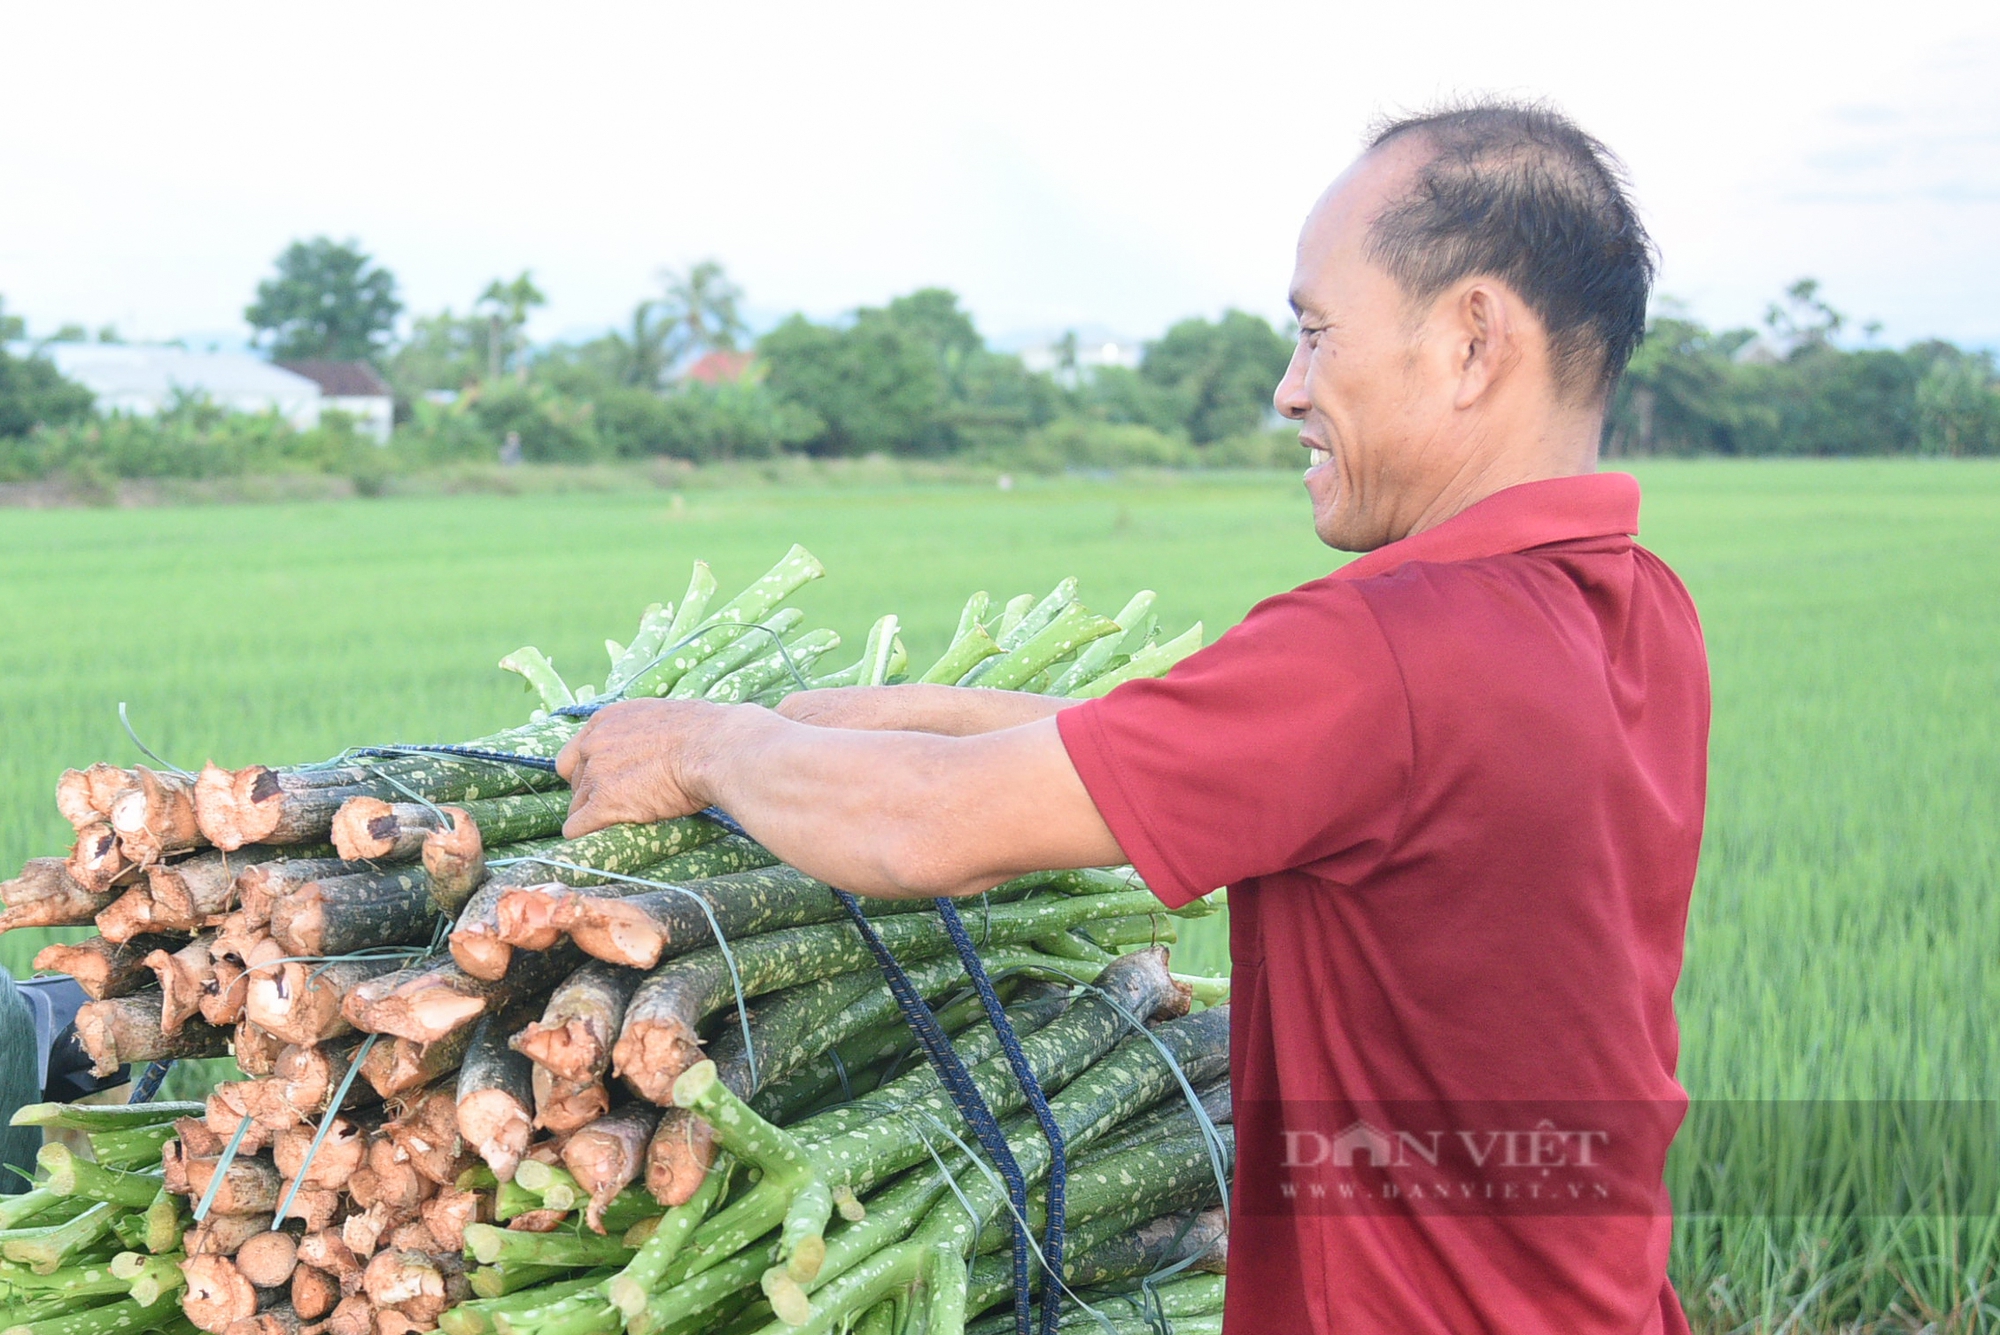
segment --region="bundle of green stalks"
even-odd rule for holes
[[[78,832],[69,858],[38,860],[0,888],[0,928],[95,924],[100,935],[37,957],[85,987],[78,1036],[103,1074],[132,1063],[229,1054],[241,1072],[197,1104],[27,1109],[26,1120],[63,1131],[28,1193],[0,1205],[0,1334],[79,1335],[189,1327],[222,1335],[460,1335],[792,1331],[955,1332],[1014,1301],[1011,1240],[1018,1225],[1038,1236],[1051,1150],[946,933],[923,902],[867,902],[874,927],[934,1012],[994,1114],[1031,1190],[1023,1221],[923,1055],[864,941],[830,888],[703,816],[560,838],[569,795],[552,773],[491,758],[374,746],[319,764],[175,773],[97,765],[63,774],[57,801]],[[964,906],[968,925],[1068,1147],[1067,1243],[1058,1277],[1044,1264],[1036,1280],[1096,1327],[1194,1330],[1219,1319],[1223,1197],[1231,1161],[1225,985],[1168,971],[1175,921],[1128,868],[1026,875]],[[503,659],[540,697],[533,717],[460,749],[548,758],[582,725],[571,705],[650,695],[770,706],[796,690],[916,680],[1087,697],[1165,670],[1200,644],[1200,627],[1163,639],[1148,591],[1108,618],[1079,603],[1075,581],[1000,604],[975,594],[940,660],[913,671],[891,615],[873,626],[855,663],[818,672],[840,640],[786,603],[823,569],[800,547],[727,602],[701,563],[679,604],[649,607],[628,643],[609,642],[606,684],[574,688],[532,647]]]

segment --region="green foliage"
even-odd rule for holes
[[[662,454],[697,462],[768,457],[796,449],[816,438],[825,430],[823,422],[808,410],[777,398],[762,384],[753,381],[715,385],[691,385],[658,400],[662,430],[648,440],[629,433],[618,438],[621,454]]]
[[[487,339],[487,379],[498,379],[502,373],[516,366],[517,359],[526,349],[523,332],[529,311],[547,304],[547,297],[533,284],[531,272],[525,270],[509,283],[494,279],[479,297],[477,305],[486,309]]]
[[[478,383],[486,367],[490,334],[488,320],[476,317],[459,317],[448,308],[433,315],[417,317],[412,323],[411,336],[387,359],[386,376],[398,395],[412,401],[431,391],[459,391]]]
[[[933,348],[881,310],[863,310],[845,329],[816,325],[797,314],[763,337],[758,350],[768,363],[770,389],[782,401],[814,414],[825,426],[809,445],[817,453],[852,455],[881,450],[893,453],[939,453],[946,442],[941,419],[947,395],[944,371]]]
[[[65,379],[51,362],[39,356],[15,357],[0,345],[0,442],[28,435],[39,427],[59,427],[89,418],[94,398],[88,389]],[[16,448],[10,445],[0,445],[0,450]]]
[[[245,311],[245,320],[262,335],[270,335],[272,356],[280,360],[305,359],[361,360],[377,358],[401,308],[393,274],[377,265],[351,240],[341,245],[323,236],[307,241],[294,241],[278,258],[276,275],[258,284],[256,299]]]
[[[712,350],[735,350],[748,330],[739,313],[742,290],[728,278],[721,264],[711,259],[696,263],[684,272],[665,270],[661,276],[665,297],[655,304],[663,325],[672,332],[674,358]]]
[[[985,456],[994,464],[1030,472],[1055,473],[1073,469],[1100,470],[1139,467],[1187,467],[1201,462],[1201,452],[1184,438],[1140,424],[1092,421],[1069,416],[1028,434],[1017,443],[991,451]]]
[[[2000,454],[2000,392],[1996,392],[1993,361],[1990,354],[1968,354],[1947,344],[1937,343],[1922,346],[1932,359],[1914,391],[1918,451],[1925,454],[1951,456]]]
[[[545,385],[502,380],[489,382],[465,396],[464,406],[496,448],[511,434],[518,434],[524,460],[532,462],[588,462],[608,455],[596,428],[592,403],[564,396]]]
[[[1847,318],[1824,302],[1812,280],[1800,280],[1767,313],[1765,337],[1748,328],[1715,332],[1676,312],[1657,315],[1613,397],[1606,418],[1605,446],[1608,454],[1850,455],[1924,453],[1959,455],[2000,453],[2000,392],[1991,358],[1932,341],[1898,351],[1882,348],[1843,349],[1834,340]]]
[[[1173,325],[1161,339],[1146,346],[1139,377],[1164,394],[1179,425],[1196,444],[1204,444],[1257,429],[1272,412],[1272,395],[1291,357],[1292,345],[1261,317],[1231,309],[1215,322],[1195,317]]]
[[[0,480],[18,481],[65,476],[91,490],[101,490],[113,479],[164,478],[206,479],[262,473],[319,472],[353,476],[380,472],[379,447],[357,433],[346,419],[331,413],[320,427],[302,433],[277,416],[232,413],[199,398],[187,397],[156,418],[117,415],[0,439]]]
[[[878,451],[910,455],[946,455],[970,449],[986,451],[1021,442],[1022,435],[1055,419],[1069,407],[1068,395],[1049,377],[1028,372],[1017,357],[990,351],[953,292],[931,287],[896,299],[881,308],[862,308],[843,326],[817,325],[796,314],[758,343],[772,392],[782,401],[810,413],[823,425],[805,444],[816,454],[851,455]]]
[[[519,382],[508,379],[473,388],[453,404],[415,403],[411,421],[397,432],[391,451],[403,466],[495,459],[509,432],[519,435],[523,460],[539,463],[586,463],[617,458],[673,457],[696,463],[768,457],[793,450],[819,435],[822,425],[810,413],[777,399],[756,380],[720,385],[689,384],[667,394],[602,382],[572,366],[564,372]]]

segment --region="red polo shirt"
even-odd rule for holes
[[[1672,1001],[1702,826],[1709,702],[1705,656],[1693,603],[1671,570],[1636,543],[1639,488],[1629,475],[1606,473],[1520,485],[1254,609],[1240,625],[1162,680],[1136,682],[1057,716],[1068,753],[1119,843],[1162,901],[1175,906],[1228,884],[1233,968],[1232,1056],[1238,1150],[1227,1307],[1230,1335],[1284,1332],[1684,1332],[1688,1326],[1665,1275],[1672,1227],[1661,1179],[1666,1150],[1684,1111]]]

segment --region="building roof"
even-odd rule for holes
[[[688,367],[681,377],[685,380],[708,384],[733,383],[746,378],[755,356],[747,352],[715,350],[704,354]]]
[[[317,383],[245,353],[200,352],[161,346],[55,342],[36,347],[64,376],[88,387],[106,410],[156,411],[142,404],[159,405],[171,401],[177,391],[202,395],[223,406],[250,406],[253,411],[268,407],[315,403],[321,395]]]
[[[393,391],[371,364],[361,361],[340,361],[312,359],[276,363],[286,370],[316,382],[325,396],[343,398],[372,397],[393,397]]]

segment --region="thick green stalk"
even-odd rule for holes
[[[108,1168],[133,1169],[159,1165],[164,1142],[175,1137],[175,1130],[170,1122],[157,1125],[120,1130],[86,1133],[94,1161]]]
[[[1076,602],[1079,581],[1073,576],[1062,580],[1046,595],[1027,610],[997,637],[1002,649],[1009,652],[1018,649],[1044,630]]]
[[[133,1208],[142,1208],[150,1205],[162,1187],[160,1177],[107,1168],[81,1158],[64,1143],[52,1142],[42,1146],[37,1155],[38,1166],[46,1173],[49,1188],[63,1195],[78,1196]]]
[[[687,1068],[700,1044],[698,1031],[703,1019],[734,998],[739,985],[745,996],[757,996],[815,978],[873,967],[874,958],[850,924],[832,923],[773,931],[734,943],[730,958],[713,946],[656,966],[632,997],[615,1053],[616,1069],[644,1095],[663,1103],[671,1079]],[[1135,891],[1103,896],[1039,899],[996,906],[977,920],[982,942],[994,946],[1015,944],[1098,917],[1125,916],[1158,905],[1150,892]],[[902,960],[937,956],[950,949],[949,940],[927,916],[908,914],[876,921],[878,936]]]
[[[540,648],[526,646],[502,658],[498,664],[500,669],[518,674],[537,695],[544,710],[551,711],[577,703],[573,692]]]
[[[990,617],[992,604],[991,597],[987,591],[981,590],[972,594],[964,605],[953,635],[954,641],[965,636],[976,626],[983,627]]]
[[[1135,946],[1176,945],[1178,938],[1176,920],[1163,909],[1113,920],[1106,920],[1085,924],[1073,930],[1073,935],[1080,936],[1103,949],[1118,953]]]
[[[1003,652],[982,627],[976,622],[955,639],[942,655],[918,680],[925,683],[955,685],[981,663]]]
[[[462,923],[489,892],[522,885],[552,882],[575,886],[601,885],[600,871],[632,876],[675,857],[719,840],[728,832],[714,822],[700,817],[686,817],[644,824],[615,825],[574,839],[564,840],[542,851],[532,860],[496,870],[461,914]]]
[[[799,1114],[831,1097],[859,1097],[873,1091],[899,1060],[914,1051],[916,1040],[900,1012],[892,1018],[852,1029],[846,1016],[840,1016],[837,1028],[829,1027],[830,1044],[802,1058],[800,1065],[772,1076],[759,1067],[765,1083],[747,1099],[760,1114],[782,1125],[798,1119]],[[740,1067],[741,1037],[727,1029],[710,1050],[731,1089],[741,1092],[748,1086],[747,1072]],[[975,996],[966,996],[946,1007],[931,1003],[941,1028],[953,1037],[984,1014]],[[912,970],[912,981],[926,997],[938,989],[926,990]],[[943,960],[928,962],[933,966],[943,965]],[[872,1004],[872,993],[862,999]]]
[[[112,1259],[109,1268],[112,1275],[128,1284],[131,1297],[143,1305],[150,1306],[162,1297],[176,1293],[185,1286],[185,1276],[181,1268],[184,1257],[178,1254],[154,1255],[126,1252]]]
[[[775,993],[752,1009],[747,1029],[753,1047],[746,1046],[743,1026],[726,1026],[707,1048],[726,1085],[745,1098],[882,1019],[874,1013],[874,993],[885,991],[879,975],[861,970],[812,981]],[[926,996],[951,982],[918,982],[913,974],[912,980]],[[753,1066],[758,1079],[750,1080]]]
[[[11,1230],[23,1226],[43,1213],[67,1206],[71,1203],[69,1198],[50,1189],[45,1185],[37,1185],[17,1195],[0,1197],[0,1231]]]
[[[605,1293],[627,1320],[643,1312],[652,1293],[661,1286],[669,1268],[695,1230],[725,1195],[732,1164],[724,1159],[713,1166],[692,1198],[682,1205],[673,1207],[621,1272],[607,1280]]]
[[[130,1104],[68,1104],[51,1102],[25,1105],[14,1113],[10,1124],[16,1126],[40,1126],[44,1128],[90,1132],[124,1131],[170,1123],[178,1118],[204,1116],[207,1106],[200,1102],[169,1102]]]
[[[993,628],[992,632],[996,641],[1005,641],[1020,624],[1037,602],[1033,594],[1021,594],[1008,601],[1004,606],[997,623]]]
[[[1149,647],[1132,656],[1129,662],[1069,691],[1069,698],[1079,699],[1098,698],[1127,681],[1164,676],[1170,668],[1202,647],[1203,623],[1197,622],[1189,630],[1169,641]]]
[[[703,623],[718,587],[717,581],[706,562],[698,560],[693,563],[689,584],[664,637],[662,648],[677,643]]]
[[[774,652],[776,646],[804,620],[804,613],[795,608],[783,608],[750,627],[743,628],[736,637],[687,671],[667,693],[669,699],[702,699],[724,678],[756,660]]]
[[[789,595],[824,573],[824,567],[805,549],[796,545],[772,569],[728,603],[700,621],[708,629],[633,682],[630,695],[666,695],[691,670],[743,634],[743,627],[767,616]],[[693,585],[668,637],[670,646],[688,637],[697,628],[692,619],[683,627],[683,620],[698,603]],[[705,570],[703,566],[695,572],[698,582]],[[699,608],[705,610],[705,598]]]
[[[516,1171],[514,1183],[539,1197],[542,1208],[566,1211],[574,1209],[587,1196],[567,1169],[530,1158],[524,1161]]]
[[[1144,1114],[1125,1121],[1092,1152],[1098,1154],[1115,1153],[1155,1141],[1195,1133],[1197,1123],[1183,1091],[1176,1091]],[[1195,1093],[1205,1115],[1218,1127],[1234,1120],[1229,1078],[1225,1075],[1195,1085]]]
[[[672,1086],[676,1106],[692,1110],[712,1127],[717,1142],[734,1157],[761,1170],[760,1187],[788,1194],[776,1255],[794,1281],[805,1282],[817,1274],[824,1255],[823,1231],[833,1207],[831,1188],[805,1149],[791,1134],[758,1116],[722,1083],[713,1062],[704,1060],[684,1072]]]
[[[529,1264],[583,1267],[588,1266],[623,1265],[636,1250],[626,1246],[619,1235],[600,1236],[567,1228],[548,1233],[532,1233],[473,1223],[465,1228],[466,1249],[480,1264]]]
[[[610,664],[604,690],[605,695],[616,697],[641,672],[646,669],[665,646],[674,615],[673,605],[654,603],[645,610],[631,642],[621,647],[608,640],[606,646],[610,656]]]
[[[870,1097],[820,1111],[798,1123],[799,1131],[814,1140],[830,1140],[850,1129],[867,1125],[879,1118],[884,1107],[911,1108],[938,1093],[941,1086],[935,1069],[924,1059],[912,1060],[901,1074],[880,1084]],[[1068,1000],[1060,997],[1038,997],[1008,1005],[1005,1012],[1018,1037],[1025,1039],[1051,1024],[1066,1011]],[[977,1023],[956,1035],[951,1046],[969,1070],[991,1059],[1001,1051],[998,1036],[985,1023]],[[1014,958],[1010,955],[981,957],[987,960]]]
[[[530,1190],[516,1179],[498,1184],[494,1191],[494,1218],[504,1223],[522,1214],[546,1208],[540,1193]]]
[[[455,1305],[440,1316],[439,1325],[449,1335],[485,1335],[495,1329],[494,1314],[502,1311],[531,1309],[588,1291],[601,1284],[610,1271],[599,1269],[571,1279],[516,1285],[501,1292]],[[489,1267],[473,1271],[468,1280],[475,1293],[484,1293],[484,1288],[496,1287],[495,1281],[481,1277],[497,1274],[509,1277],[535,1274],[558,1275],[568,1268],[526,1266]]]
[[[799,689],[809,688],[811,670],[818,661],[841,645],[840,635],[829,629],[818,629],[789,640],[780,648],[776,646],[726,675],[705,692],[704,698],[717,703],[739,703],[749,700],[775,685],[784,684]],[[800,687],[799,677],[804,677],[807,686]]]
[[[1047,693],[1060,696],[1108,670],[1114,657],[1122,655],[1128,658],[1144,646],[1146,637],[1157,623],[1150,610],[1157,596],[1152,590],[1143,590],[1136,594],[1113,619],[1123,632],[1117,636],[1105,636],[1083,647],[1072,664],[1048,686]]]
[[[175,1251],[180,1247],[187,1226],[190,1221],[188,1201],[182,1197],[169,1192],[163,1187],[148,1206],[144,1216],[144,1245],[147,1251],[157,1255]]]
[[[523,1310],[505,1310],[494,1315],[494,1324],[500,1335],[612,1335],[620,1327],[619,1314],[596,1292],[588,1291],[540,1307]]]
[[[820,1209],[821,1190],[841,1186],[858,1193],[922,1159],[937,1127],[960,1129],[960,1117],[927,1069],[889,1086],[858,1107],[836,1110],[842,1115],[812,1119],[785,1133],[771,1127],[712,1079],[690,1082],[685,1092],[731,1118],[730,1131],[744,1147],[753,1141],[783,1153],[776,1171],[721,1213],[698,1234],[696,1264],[708,1264],[749,1243],[788,1216],[794,1197],[803,1191],[790,1146],[806,1150],[811,1189],[797,1218]],[[1052,1023],[1023,1040],[1022,1051],[1044,1090],[1067,1084],[1124,1035],[1126,1022],[1118,1010],[1141,1016],[1152,1014],[1173,991],[1160,954],[1134,955],[1103,974],[1099,984],[1117,1003],[1094,996],[1078,1001]],[[995,1056],[970,1067],[972,1081],[997,1117],[1017,1112],[1026,1099],[1004,1058]],[[759,1162],[747,1148],[733,1147],[739,1158]],[[811,1249],[823,1253],[823,1239]]]
[[[565,788],[546,792],[518,794],[476,800],[460,804],[477,824],[486,847],[497,851],[504,845],[557,836],[566,817],[569,795]]]
[[[129,1295],[130,1281],[115,1274],[109,1262],[72,1266],[44,1275],[27,1268],[14,1265],[0,1266],[0,1290],[35,1296],[29,1301],[36,1301],[52,1295],[72,1304],[80,1298]]]
[[[934,1250],[945,1249],[962,1262],[984,1229],[1001,1217],[1007,1203],[1002,1185],[982,1175],[960,1179],[960,1188],[972,1208],[970,1217],[956,1196],[940,1201],[916,1235],[898,1246],[882,1249],[844,1274],[834,1269],[847,1255],[829,1247],[827,1271],[835,1274],[807,1330],[831,1330],[837,1320],[863,1311],[895,1287],[912,1282],[932,1261]],[[1070,1146],[1079,1152],[1119,1122],[1160,1097],[1174,1080],[1169,1066],[1149,1040],[1134,1037],[1050,1098],[1050,1109]],[[1209,1167],[1205,1142],[1190,1140],[1128,1151],[1126,1155],[1096,1163],[1082,1162],[1070,1175],[1069,1212],[1078,1222],[1144,1200],[1169,1197],[1175,1186]],[[1189,1075],[1227,1064],[1227,1014],[1210,1011],[1159,1026],[1153,1033]],[[1032,1183],[1047,1174],[1050,1152],[1036,1122],[1021,1117],[1004,1128],[1023,1174]]]
[[[109,1231],[119,1208],[108,1202],[97,1202],[70,1221],[42,1228],[11,1231],[0,1244],[0,1257],[28,1265],[38,1273],[47,1274],[57,1270],[67,1257],[95,1242]]]
[[[774,1265],[776,1248],[775,1240],[721,1258],[718,1263],[684,1278],[676,1278],[670,1270],[668,1285],[654,1290],[641,1313],[626,1320],[627,1335],[665,1335],[693,1319],[705,1315],[746,1289],[754,1289],[762,1275]]]
[[[469,1286],[479,1299],[497,1299],[531,1288],[546,1296],[560,1296],[550,1292],[557,1286],[552,1282],[569,1273],[569,1267],[529,1264],[481,1266],[467,1276]],[[592,1281],[581,1281],[583,1287]]]
[[[989,659],[967,678],[964,684],[999,689],[1017,689],[1062,657],[1092,641],[1119,632],[1118,624],[1092,612],[1080,603],[1072,603],[1035,635],[1002,657]]]
[[[132,1300],[119,1302],[9,1327],[4,1335],[123,1335],[121,1333],[161,1329],[177,1315],[177,1296],[169,1293],[148,1307]]]

